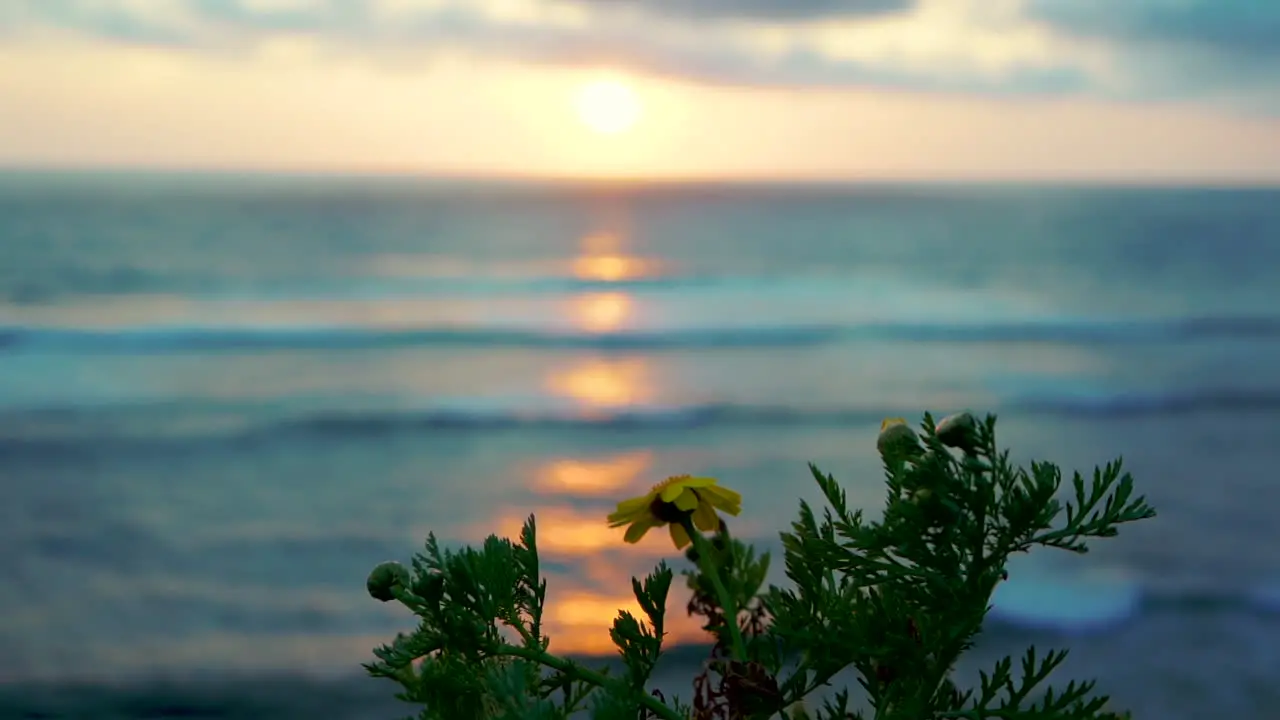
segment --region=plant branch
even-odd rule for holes
[[[566,675],[573,679],[585,682],[597,687],[608,688],[620,693],[631,693],[632,689],[627,683],[619,679],[611,678],[599,672],[588,669],[570,660],[564,659],[543,651],[501,643],[496,654],[520,658],[541,664]],[[638,693],[639,703],[664,720],[687,720],[654,697],[644,693]]]

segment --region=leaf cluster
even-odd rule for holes
[[[995,418],[947,420],[940,429],[926,413],[919,434],[902,427],[882,449],[887,491],[884,514],[876,521],[849,507],[845,493],[833,477],[809,466],[827,504],[820,512],[801,501],[798,519],[781,535],[788,587],[764,586],[771,558],[730,536],[727,526],[686,552],[694,568],[684,572],[691,595],[689,613],[702,617],[717,646],[695,685],[692,706],[645,690],[661,652],[672,571],[663,563],[632,588],[645,618],[620,610],[609,633],[621,657],[620,673],[592,669],[552,654],[541,626],[547,586],[540,576],[533,516],[524,525],[519,544],[491,536],[479,547],[443,552],[432,535],[409,569],[386,562],[369,577],[369,592],[378,599],[399,601],[419,618],[418,628],[375,650],[378,660],[365,666],[372,675],[394,679],[404,688],[399,698],[423,706],[419,720],[558,720],[583,711],[600,720],[751,720],[780,717],[790,720],[919,720],[929,718],[1028,720],[1103,720],[1115,717],[1089,681],[1046,688],[1048,677],[1064,660],[1067,652],[1029,649],[1018,664],[1006,657],[981,675],[979,687],[961,691],[951,677],[957,660],[975,641],[1010,556],[1040,546],[1086,553],[1089,539],[1115,536],[1118,525],[1155,516],[1117,460],[1065,484],[1059,467],[1044,461],[1017,468],[995,444]],[[848,667],[855,670],[867,710],[853,709],[851,693],[843,689],[810,715],[802,702]]]
[[[1035,647],[1028,651],[1015,678],[1009,657],[984,676],[981,689],[961,692],[950,679],[955,663],[978,636],[996,586],[1007,578],[1008,557],[1040,545],[1086,553],[1088,538],[1115,536],[1118,525],[1155,516],[1143,498],[1133,496],[1133,481],[1117,461],[1095,470],[1089,483],[1077,473],[1071,478],[1074,502],[1058,500],[1064,479],[1056,464],[1032,461],[1029,470],[1014,466],[996,445],[994,416],[939,433],[931,415],[925,414],[921,434],[883,450],[887,495],[883,517],[875,522],[848,506],[846,495],[834,479],[811,465],[810,470],[829,506],[819,515],[804,501],[790,532],[782,533],[786,567],[794,588],[771,588],[765,599],[772,618],[769,632],[786,655],[801,658],[782,685],[784,702],[797,700],[825,684],[839,671],[852,665],[877,720],[962,717],[1031,720],[1082,720],[1102,717],[1107,698],[1092,696],[1093,682],[1073,683],[1060,690],[1038,688],[1067,655],[1053,651],[1037,661]],[[847,709],[848,695],[838,695],[836,702],[817,714],[819,718],[864,717]]]
[[[433,534],[428,536],[424,550],[412,560],[412,572],[396,563],[383,563],[369,576],[369,591],[376,599],[397,601],[418,616],[418,628],[374,650],[377,661],[363,665],[370,676],[391,678],[403,687],[396,698],[423,706],[417,720],[562,720],[585,708],[598,720],[636,720],[638,707],[657,708],[660,717],[684,717],[646,693],[643,689],[660,655],[666,600],[673,574],[664,562],[642,582],[633,579],[633,589],[648,622],[621,610],[609,632],[622,657],[626,676],[614,678],[606,671],[595,671],[548,653],[549,639],[541,630],[547,583],[540,577],[535,520],[531,515],[524,525],[519,544],[490,535],[479,549],[442,550]]]

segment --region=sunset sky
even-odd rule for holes
[[[1280,2],[1269,0],[368,0],[0,0],[0,167],[136,167],[403,172],[470,175],[775,178],[1068,179],[1280,182]]]

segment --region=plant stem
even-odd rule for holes
[[[730,597],[720,578],[718,569],[714,564],[713,555],[714,551],[703,535],[692,524],[686,517],[682,523],[686,531],[689,535],[698,554],[699,565],[703,573],[710,580],[722,607],[731,641],[731,651],[734,660],[746,662],[745,646],[738,625],[738,608],[732,597]]]
[[[630,693],[632,689],[623,680],[611,678],[573,662],[542,651],[528,648],[504,644],[499,647],[499,654],[516,657],[535,662],[560,672],[576,680],[585,682],[597,687],[607,687],[622,693]],[[664,720],[687,720],[653,696],[641,692],[637,699],[645,707]]]

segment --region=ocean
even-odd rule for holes
[[[1038,551],[1017,560],[963,676],[1029,644],[1072,649],[1057,682],[1090,678],[1138,718],[1280,718],[1280,189],[1004,186],[481,183],[402,178],[9,172],[0,179],[0,718],[394,718],[412,714],[388,682],[362,677],[372,648],[413,625],[408,614],[367,597],[364,577],[382,559],[408,560],[431,531],[450,547],[516,532],[523,517],[536,513],[551,598],[547,624],[556,651],[609,655],[606,627],[629,593],[629,577],[678,558],[660,532],[631,547],[603,522],[614,503],[673,473],[712,474],[746,498],[734,533],[780,555],[777,535],[818,492],[804,465],[811,460],[843,482],[853,503],[875,514],[884,496],[875,440],[881,418],[966,410],[999,414],[998,437],[1019,462],[1042,458],[1082,472],[1120,456],[1160,516],[1127,528],[1081,557]],[[686,695],[702,639],[692,622],[675,622],[669,642],[692,648],[660,681]]]

